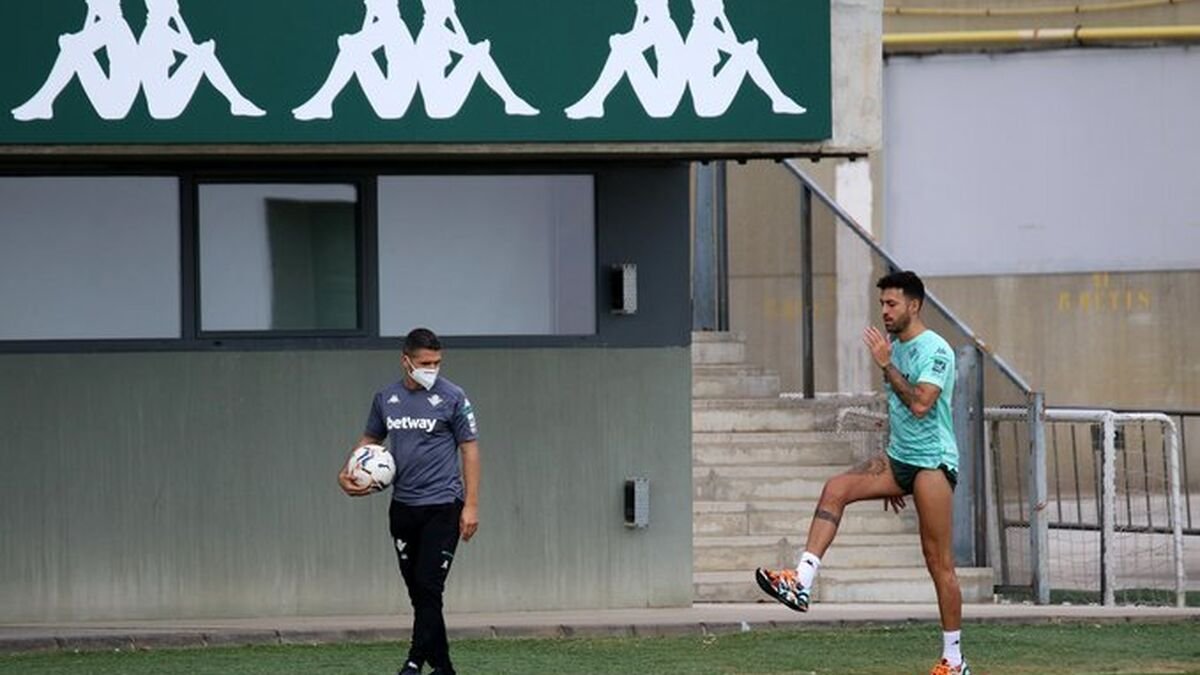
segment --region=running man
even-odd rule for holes
[[[178,118],[189,104],[201,80],[207,77],[212,84],[229,102],[231,114],[235,116],[260,117],[267,113],[241,94],[229,77],[216,55],[214,40],[196,43],[189,31],[180,11],[178,0],[146,0],[147,20],[139,42],[143,76],[143,85],[151,118],[158,120],[169,120]]]
[[[516,94],[508,83],[491,55],[489,39],[472,44],[457,14],[454,0],[421,0],[425,10],[423,26],[416,40],[418,79],[427,114],[432,119],[448,119],[457,115],[467,100],[477,79],[481,78],[503,100],[505,113],[511,116],[535,116],[540,112]],[[461,59],[455,65],[454,54],[460,55]]]
[[[58,40],[60,50],[50,73],[41,88],[26,103],[11,111],[17,121],[47,120],[53,118],[53,103],[76,75],[100,118],[107,120],[125,119],[132,107],[141,85],[137,40],[123,15],[119,0],[86,0],[87,16],[80,32],[61,35]],[[102,49],[108,62],[108,74],[96,56]]]
[[[683,38],[671,16],[668,0],[636,0],[637,13],[631,30],[625,33],[612,35],[609,40],[611,51],[595,84],[579,101],[565,109],[566,116],[573,120],[604,117],[604,101],[624,77],[628,78],[636,96],[650,117],[659,119],[673,117],[687,88],[688,64]],[[657,68],[651,66],[644,52],[653,49]]]
[[[739,41],[727,16],[723,0],[692,0],[694,11],[694,22],[686,41],[690,64],[689,85],[697,115],[706,119],[724,115],[736,97],[747,75],[771,99],[773,112],[779,114],[801,115],[807,111],[782,91],[758,54],[758,41],[754,39],[743,43]],[[728,61],[721,67],[722,53],[730,55]]]
[[[358,33],[342,35],[338,40],[339,52],[325,83],[311,99],[292,111],[295,118],[301,121],[333,118],[332,103],[355,76],[377,117],[387,120],[399,119],[405,115],[417,89],[417,76],[413,64],[415,57],[415,43],[409,30],[402,18],[398,0],[364,0],[366,14],[362,28]],[[386,64],[386,73],[375,59],[374,54],[382,48]]]
[[[758,584],[770,597],[795,610],[805,612],[809,607],[811,590],[823,556],[833,540],[847,504],[880,498],[898,513],[905,506],[904,497],[912,494],[917,510],[923,555],[936,589],[943,633],[943,656],[930,675],[970,675],[960,647],[962,603],[952,550],[953,492],[957,479],[958,455],[950,408],[955,380],[955,356],[946,340],[925,326],[920,315],[926,294],[922,280],[912,272],[897,272],[878,280],[883,323],[892,340],[873,327],[866,328],[863,339],[877,365],[881,368],[888,391],[890,438],[887,454],[875,457],[826,482],[809,528],[807,542],[796,569],[774,570],[759,568],[754,575]]]
[[[459,540],[469,541],[477,531],[480,466],[476,421],[470,402],[461,388],[439,375],[442,359],[442,345],[434,332],[418,327],[405,338],[402,357],[403,379],[375,393],[364,431],[354,448],[367,444],[381,444],[387,439],[397,467],[389,513],[390,529],[400,570],[415,614],[410,649],[399,675],[419,675],[425,663],[434,668],[429,675],[454,675],[443,616],[443,593]],[[371,487],[357,487],[344,467],[337,477],[343,492],[355,498],[372,493]],[[463,458],[460,471],[458,454]]]

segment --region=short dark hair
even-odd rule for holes
[[[431,330],[424,328],[416,328],[409,332],[406,337],[404,342],[403,351],[406,355],[413,356],[419,349],[427,349],[435,351],[442,351],[442,346],[440,340]]]
[[[913,271],[897,271],[881,277],[876,285],[879,290],[894,289],[899,289],[907,299],[919,301],[923,307],[925,299],[925,289],[923,281]]]

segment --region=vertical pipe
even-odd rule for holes
[[[730,330],[728,289],[729,269],[728,220],[727,195],[727,162],[721,161],[716,163],[714,178],[714,217],[717,243],[716,252],[718,263],[716,284],[717,292],[717,326],[720,331]]]
[[[1132,510],[1132,499],[1130,487],[1130,476],[1132,469],[1129,464],[1128,451],[1127,433],[1125,429],[1121,427],[1119,436],[1114,422],[1114,445],[1121,450],[1122,471],[1126,511],[1126,525],[1133,525]],[[1114,453],[1114,472],[1115,470],[1115,455]]]
[[[1076,423],[1070,426],[1071,436],[1072,458],[1074,482],[1076,510],[1076,523],[1082,524],[1082,498],[1079,471],[1079,461],[1077,447]]]
[[[814,313],[813,298],[814,294],[813,251],[813,235],[812,190],[804,184],[801,195],[801,215],[802,311],[803,373],[803,394],[806,399],[815,399]]]
[[[986,526],[982,526],[987,520],[988,513],[986,496],[987,474],[987,466],[984,448],[986,443],[985,406],[985,388],[986,384],[985,369],[985,356],[976,346],[973,350],[975,357],[975,370],[974,413],[971,419],[971,423],[976,445],[979,450],[977,467],[974,473],[977,481],[976,518],[975,522],[981,525],[976,531],[976,567],[989,567],[992,560],[988,554]]]
[[[1143,420],[1139,425],[1142,449],[1143,477],[1143,485],[1147,518],[1147,526],[1153,529],[1153,512],[1151,491],[1147,441],[1146,440],[1145,422]],[[1164,460],[1165,458],[1165,441],[1164,443]]]
[[[1115,533],[1116,484],[1115,473],[1115,446],[1116,424],[1112,414],[1108,412],[1103,422],[1102,490],[1103,494],[1102,504],[1101,541],[1101,582],[1102,604],[1110,607],[1115,604],[1115,592],[1112,556]]]
[[[974,424],[978,414],[976,389],[979,385],[979,353],[974,346],[967,345],[956,349],[956,378],[953,398],[951,402],[953,425],[958,452],[958,483],[953,496],[953,550],[956,564],[962,566],[979,566],[978,560],[983,551],[977,544],[978,525],[987,521],[977,519],[977,503],[983,498],[982,482],[977,479],[983,454],[982,448],[978,443]]]
[[[1021,456],[1022,454],[1021,445],[1019,437],[1019,424],[1014,423],[1012,425],[1015,471],[1015,475],[1019,478],[1016,482],[1017,486],[1018,498],[1017,502],[1018,508],[1018,519],[1022,522],[1026,522],[1025,509],[1026,504],[1025,491],[1025,482],[1026,478],[1022,470]],[[1028,437],[1032,440],[1032,435]]]
[[[1006,509],[1006,502],[1003,491],[1004,478],[1000,448],[1001,442],[1000,422],[993,420],[989,428],[990,432],[988,442],[991,452],[993,476],[992,476],[998,537],[998,552],[1000,559],[1001,571],[1000,580],[1002,585],[1007,586],[1012,584],[1009,564]]]
[[[718,329],[717,268],[717,250],[716,222],[714,216],[714,169],[711,163],[696,163],[695,168],[695,190],[692,283],[693,311],[693,331],[713,331]]]
[[[1048,524],[1045,509],[1047,502],[1046,456],[1045,433],[1045,407],[1044,394],[1036,392],[1029,396],[1028,420],[1030,447],[1029,477],[1030,537],[1034,603],[1044,605],[1050,603],[1049,556]]]
[[[1177,454],[1179,453],[1181,462],[1183,491],[1185,502],[1185,508],[1187,524],[1188,529],[1192,527],[1191,497],[1190,486],[1188,475],[1188,463],[1186,449],[1186,431],[1188,418],[1180,414],[1179,423],[1177,445],[1180,450]]]
[[[1058,433],[1059,425],[1055,425],[1051,427],[1051,442],[1053,458],[1053,466],[1055,489],[1057,519],[1059,523],[1063,522],[1061,486],[1059,466],[1060,461],[1058,443]]]

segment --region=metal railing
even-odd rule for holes
[[[1047,554],[1051,548],[1050,532],[1054,532],[1056,586],[1063,590],[1091,590],[1093,578],[1099,581],[1099,595],[1104,605],[1114,605],[1119,574],[1125,575],[1124,588],[1134,594],[1170,585],[1176,607],[1186,603],[1186,571],[1184,565],[1184,535],[1200,533],[1191,528],[1190,508],[1184,500],[1186,481],[1181,430],[1171,415],[1154,412],[1120,412],[1090,409],[1048,409],[1043,416],[1049,427],[1054,494],[1028,501],[1023,492],[1030,467],[1022,468],[1023,443],[1017,425],[1005,430],[1004,424],[1025,425],[1026,417],[1023,409],[989,408],[984,411],[988,423],[989,509],[995,528],[990,546],[997,551],[1001,589],[1024,586],[1013,580],[1025,566],[1012,558],[1009,532],[1032,528],[1037,513],[1046,525],[1040,551]],[[1152,441],[1146,425],[1158,425],[1162,433]],[[1031,549],[1030,566],[1040,563]],[[1155,564],[1162,557],[1170,558],[1164,565]],[[1059,452],[1065,446],[1070,455]],[[1081,426],[1089,433],[1078,433]]]
[[[815,395],[815,384],[812,377],[815,358],[811,347],[813,334],[813,288],[812,241],[813,219],[812,206],[814,197],[834,214],[836,220],[841,222],[879,258],[893,270],[898,271],[906,269],[875,240],[873,236],[806,174],[800,169],[795,160],[784,160],[783,165],[801,183],[801,215],[803,335],[805,345],[804,360],[804,396],[812,399]],[[960,318],[932,293],[927,291],[926,304],[935,308],[998,369],[1016,387],[1027,396],[1036,393],[1023,377],[1001,357]]]

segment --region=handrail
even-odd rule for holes
[[[805,187],[823,203],[862,241],[876,254],[895,270],[901,270],[905,268],[875,240],[873,236],[820,187],[798,167],[795,160],[789,159],[781,162]],[[1027,397],[1035,392],[1022,376],[1002,358],[965,323],[932,293],[927,292],[926,301],[934,306],[949,320],[951,324],[965,336]]]

